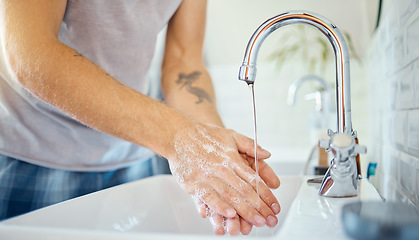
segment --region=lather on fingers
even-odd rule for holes
[[[191,193],[196,202],[204,202],[207,206],[218,214],[228,218],[233,218],[237,214],[253,225],[260,227],[266,224],[266,219],[269,215],[273,215],[269,208],[265,205],[260,212],[256,208],[256,203],[252,206],[242,197],[246,194],[241,194],[229,184],[214,175],[209,176],[211,177],[207,177],[206,181],[211,182],[211,187],[207,186],[204,184],[184,184],[185,190]],[[244,182],[245,184],[255,196],[253,196],[255,202],[257,202],[258,197],[253,188]],[[232,173],[229,177],[226,170],[225,175],[225,179],[231,178],[235,178],[239,179],[240,178]]]
[[[223,235],[227,232],[228,234],[233,236],[238,235],[240,231],[244,235],[250,234],[253,225],[249,223],[242,218],[237,215],[232,218],[226,218],[218,214],[214,211],[208,208],[206,204],[201,201],[195,202],[198,209],[198,211],[203,218],[209,217],[213,228],[214,233],[217,235]]]
[[[261,214],[265,211],[258,212],[257,205],[250,205],[245,199],[243,193],[240,193],[230,185],[218,178],[214,178],[213,181],[217,187],[215,190],[222,199],[227,202],[230,206],[234,208],[238,215],[254,225],[260,227],[265,225],[266,223],[265,217]],[[255,194],[253,189],[250,187],[251,191],[256,195],[255,199],[257,199],[257,194]],[[207,204],[211,209],[213,205],[207,202]],[[264,210],[269,210],[265,205]]]
[[[240,170],[239,166],[233,168],[237,172],[232,171],[231,168],[221,167],[225,169],[214,174],[218,177],[213,180],[219,188],[214,189],[229,205],[233,207],[242,218],[256,226],[262,226],[266,224],[270,227],[274,227],[277,222],[276,214],[278,213],[275,209],[271,209],[272,204],[277,204],[277,200],[268,187],[261,180],[259,181],[260,197],[256,191],[256,181],[253,180],[257,178],[254,173],[242,173],[246,170]],[[243,165],[247,170],[252,171],[248,166]],[[235,174],[238,172],[243,172],[240,174]]]
[[[261,193],[261,198],[272,210],[276,214],[278,214],[280,210],[280,207],[278,202],[269,188],[278,188],[280,184],[280,180],[279,179],[272,169],[264,160],[270,157],[270,153],[259,146],[257,146],[258,170],[258,174],[263,181],[259,185],[259,189]],[[239,151],[241,156],[247,163],[253,171],[243,168],[237,168],[236,172],[243,178],[249,180],[249,175],[252,175],[256,168],[254,141],[249,138],[237,133],[235,133],[234,137]],[[253,184],[253,187],[256,188],[256,184]]]
[[[279,202],[273,194],[271,190],[271,188],[278,188],[280,184],[280,183],[279,179],[275,179],[276,175],[266,162],[260,159],[259,164],[258,171],[260,179],[259,182],[259,189],[260,197],[267,205],[271,207],[272,211],[276,214],[278,214],[280,210]],[[252,185],[256,188],[256,184]],[[251,167],[254,168],[254,166]],[[241,174],[244,175],[246,174]]]
[[[271,156],[270,152],[262,148],[258,144],[257,149],[257,156],[259,165],[258,166],[258,173],[260,176],[266,183],[269,187],[275,189],[279,187],[280,183],[279,179],[272,169],[270,167],[264,160]],[[255,157],[256,155],[254,145],[254,140],[240,134],[236,133],[235,132],[234,137],[238,150],[241,155],[255,171],[255,162],[256,164]]]

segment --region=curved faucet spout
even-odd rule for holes
[[[337,107],[337,132],[352,134],[351,110],[350,89],[350,78],[349,57],[349,53],[346,41],[341,33],[334,24],[325,18],[312,13],[301,11],[291,11],[279,15],[272,18],[263,23],[255,32],[252,36],[247,46],[243,62],[239,72],[239,79],[251,84],[255,83],[256,71],[256,63],[259,50],[263,42],[270,33],[281,27],[296,23],[308,24],[320,30],[329,40],[333,47],[335,53],[336,71],[336,85]]]

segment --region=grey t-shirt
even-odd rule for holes
[[[7,71],[4,61],[0,61],[0,153],[42,166],[71,170],[84,171],[95,171],[115,169],[149,158],[153,154],[150,150],[92,129],[80,123],[53,107],[36,98],[23,88]],[[154,51],[156,36],[165,25],[177,9],[182,0],[126,0],[122,1],[108,0],[68,0],[67,7],[59,34],[59,40],[76,50],[99,66],[116,79],[129,86],[143,93],[147,93],[148,87],[146,76]]]

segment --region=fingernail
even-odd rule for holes
[[[271,206],[272,211],[276,214],[278,214],[280,211],[280,207],[278,203],[273,203]]]
[[[258,226],[262,226],[265,225],[266,221],[265,220],[262,216],[258,215],[255,215],[254,219],[255,221],[258,225]]]
[[[227,216],[225,217],[232,218],[236,215],[236,211],[230,208],[226,210],[226,211]]]
[[[277,218],[274,218],[276,217],[270,215],[270,216],[267,217],[267,226],[273,228],[277,223]]]

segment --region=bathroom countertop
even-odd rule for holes
[[[366,179],[362,179],[360,182],[360,191],[359,196],[347,198],[333,198],[323,197],[318,195],[320,184],[308,184],[305,180],[302,185],[290,209],[285,223],[279,235],[281,239],[309,239],[313,240],[317,239],[321,240],[330,239],[351,239],[345,235],[342,224],[341,215],[342,206],[347,203],[361,200],[362,201],[372,200],[375,201],[382,201],[382,199],[371,183]]]

